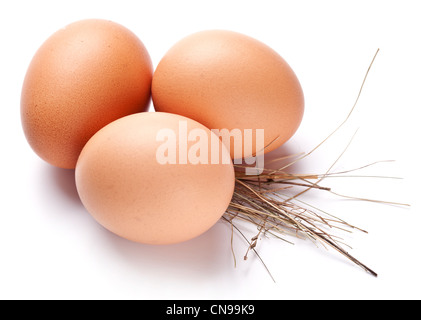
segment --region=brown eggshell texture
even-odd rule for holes
[[[297,130],[302,120],[304,109],[304,98],[301,86],[293,70],[279,54],[266,45],[250,37],[235,32],[220,30],[211,30],[196,33],[185,38],[174,45],[161,60],[155,71],[152,83],[152,98],[156,111],[176,113],[193,119],[212,129],[252,129],[254,134],[259,129],[264,129],[264,141],[265,153],[273,150],[286,142]],[[243,158],[257,153],[254,135],[252,153],[243,152]],[[231,143],[231,155],[234,159],[233,145]]]
[[[63,168],[74,168],[78,157],[83,147],[90,137],[105,125],[123,116],[146,110],[150,102],[150,91],[153,69],[150,57],[145,47],[135,34],[117,23],[103,20],[83,20],[71,24],[55,33],[42,44],[30,63],[23,85],[21,99],[21,116],[23,128],[29,144],[39,156],[51,164]]]
[[[230,159],[228,150],[216,137],[216,142],[229,160],[226,165],[222,161],[212,165],[210,152],[206,157],[208,163],[193,164],[189,161],[183,165],[178,161],[173,164],[168,163],[162,164],[157,161],[157,150],[165,141],[157,140],[158,132],[163,129],[175,132],[177,151],[183,137],[179,134],[180,121],[185,121],[188,134],[196,129],[201,130],[209,140],[212,134],[207,128],[195,121],[178,115],[156,112],[147,112],[128,116],[115,121],[103,128],[92,137],[83,149],[76,167],[76,183],[78,192],[85,207],[98,222],[113,233],[132,241],[150,244],[170,244],[185,241],[204,233],[218,221],[228,207],[233,193],[235,180],[233,165]],[[189,150],[197,142],[189,141],[187,146]]]

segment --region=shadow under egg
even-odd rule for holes
[[[283,172],[292,174],[296,173],[304,173],[301,171],[306,171],[299,159],[304,155],[304,151],[300,150],[292,143],[287,142],[287,143],[272,151],[264,155],[264,160],[265,168],[270,169],[277,170],[282,169]]]
[[[177,277],[189,279],[193,282],[223,272],[228,269],[233,269],[232,256],[230,245],[229,235],[223,223],[218,222],[211,229],[199,236],[193,239],[179,243],[166,245],[152,245],[133,242],[120,237],[104,229],[102,230],[101,234],[112,253],[122,259],[128,267],[133,268],[141,274],[145,273],[155,278],[160,278]]]
[[[78,206],[83,206],[77,191],[75,179],[75,169],[66,169],[58,168],[50,165],[47,169],[50,180],[55,188],[55,190],[59,191],[62,196],[68,201],[72,204]]]

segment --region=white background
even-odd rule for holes
[[[339,299],[419,299],[421,281],[419,188],[419,160],[421,63],[421,21],[416,1],[171,1],[1,1],[0,8],[1,181],[0,186],[0,299]],[[256,256],[250,254],[247,262],[242,259],[247,247],[242,238],[235,234],[234,241],[237,263],[234,267],[230,244],[230,227],[222,221],[199,238],[178,245],[158,247],[135,244],[119,238],[100,227],[83,208],[77,196],[72,172],[54,168],[40,160],[31,150],[22,133],[19,110],[21,85],[30,59],[44,40],[58,29],[74,21],[85,18],[104,18],[123,24],[137,34],[149,50],[155,67],[168,48],[184,36],[205,29],[228,29],[245,33],[266,43],[279,52],[293,67],[302,84],[306,100],[306,113],[299,131],[277,154],[307,152],[343,121],[353,104],[368,66],[378,47],[380,52],[371,70],[355,113],[337,134],[309,158],[292,168],[296,173],[320,173],[326,170],[342,151],[357,128],[358,132],[350,147],[333,169],[340,170],[355,168],[379,160],[397,160],[392,163],[382,163],[353,174],[400,176],[403,180],[372,178],[332,178],[323,183],[340,193],[361,197],[411,203],[411,209],[375,203],[346,200],[321,192],[310,192],[305,200],[370,232],[339,233],[352,248],[351,253],[378,273],[380,277],[374,278],[338,254],[310,242],[289,238],[295,245],[264,237],[259,241],[257,249],[277,282],[272,280]],[[252,236],[256,231],[246,225]]]

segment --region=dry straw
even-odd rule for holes
[[[378,276],[375,272],[346,251],[345,245],[337,235],[333,234],[331,230],[349,231],[354,230],[365,231],[302,201],[301,196],[309,190],[315,189],[344,197],[351,198],[333,192],[330,188],[321,186],[320,182],[329,177],[344,176],[349,173],[378,163],[372,163],[356,169],[339,172],[331,172],[334,166],[348,148],[349,144],[324,174],[293,174],[286,172],[287,168],[310,155],[329,139],[333,135],[348,121],[357,104],[370,70],[379,51],[377,50],[366,73],[353,107],[344,121],[320,143],[308,153],[284,157],[275,160],[290,160],[277,170],[265,168],[261,174],[255,176],[245,175],[245,166],[236,166],[236,185],[233,197],[229,206],[222,219],[230,224],[232,232],[231,245],[235,265],[236,261],[232,243],[234,231],[238,232],[248,243],[248,248],[243,259],[247,259],[249,251],[253,251],[261,261],[272,278],[274,280],[269,270],[256,250],[257,243],[262,235],[271,235],[289,242],[285,237],[307,238],[326,247],[332,248],[373,276]],[[241,229],[238,221],[246,221],[257,227],[257,234],[249,239]],[[382,203],[407,206],[407,204],[360,198],[352,198],[363,201],[372,201]],[[290,190],[294,188],[299,190],[291,196]],[[289,193],[283,192],[288,189]]]

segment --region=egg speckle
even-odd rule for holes
[[[198,236],[213,226],[225,212],[231,200],[235,185],[234,169],[227,149],[218,138],[211,140],[213,133],[207,128],[195,121],[178,115],[158,112],[147,112],[124,117],[109,124],[95,134],[84,147],[76,166],[76,184],[79,195],[88,212],[105,228],[122,237],[132,241],[150,244],[170,244],[185,241]],[[197,159],[198,153],[195,147],[198,142],[191,138],[199,133],[205,137],[206,146],[213,141],[229,161],[225,163],[222,160],[211,164],[211,152],[204,152],[203,162],[188,161],[181,162],[182,158],[189,160]],[[176,162],[159,160],[160,148],[172,140],[160,139],[160,133],[173,132],[173,150],[167,149],[161,156],[169,158],[172,151],[177,151]],[[186,136],[181,132],[185,129]],[[184,149],[186,155],[181,154]]]
[[[22,125],[29,144],[40,157],[54,166],[65,168],[74,168],[82,148],[92,135],[107,124],[119,118],[130,114],[147,110],[150,100],[150,89],[153,71],[151,59],[144,45],[135,34],[121,25],[111,21],[92,19],[75,22],[56,32],[43,43],[34,56],[28,68],[21,92],[21,113]]]
[[[258,129],[264,129],[264,153],[272,151],[286,142],[297,130],[302,120],[304,109],[304,98],[301,86],[293,70],[279,54],[263,43],[245,35],[234,32],[221,30],[212,30],[195,33],[181,40],[168,51],[159,63],[155,71],[152,83],[152,99],[156,110],[179,114],[195,120],[212,129],[241,129],[245,138],[244,130],[250,129],[255,137]],[[248,153],[245,148],[239,157],[248,157],[261,151],[253,139],[253,146]],[[231,143],[230,148],[232,157],[238,158],[234,152],[234,147]],[[243,146],[248,142],[244,139]]]

